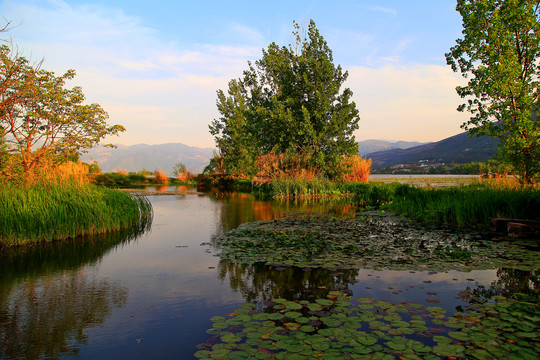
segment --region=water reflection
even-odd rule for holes
[[[83,265],[94,264],[110,251],[135,239],[150,229],[152,221],[151,217],[145,219],[139,224],[130,228],[120,230],[97,236],[81,237],[64,241],[38,244],[31,246],[26,246],[7,248],[0,250],[0,289],[20,278],[31,278],[67,269],[75,269]]]
[[[3,345],[0,349],[0,354],[3,358],[16,359],[23,357],[28,359],[51,358],[56,358],[61,355],[76,355],[79,347],[73,346],[72,341],[82,344],[86,343],[87,339],[85,331],[88,327],[102,324],[111,313],[113,308],[121,307],[125,304],[128,292],[127,288],[103,279],[97,279],[85,274],[85,270],[82,268],[78,270],[64,271],[47,275],[18,284],[7,294],[0,296],[0,341]]]
[[[261,305],[275,298],[282,298],[290,300],[310,300],[316,298],[324,298],[330,290],[335,289],[346,291],[350,283],[354,283],[358,275],[358,270],[342,270],[338,272],[332,272],[322,269],[303,269],[295,267],[277,267],[260,264],[242,264],[234,263],[228,260],[220,260],[218,267],[218,275],[220,280],[229,282],[229,286],[235,291],[239,291],[246,302]]]
[[[40,358],[115,359],[119,357],[133,359],[192,359],[197,345],[206,339],[211,316],[229,314],[245,301],[262,305],[273,298],[308,300],[325,297],[330,289],[352,290],[354,298],[367,297],[387,300],[397,304],[412,301],[428,306],[436,300],[449,311],[464,302],[455,296],[466,287],[489,286],[497,281],[496,270],[450,271],[380,271],[368,269],[337,271],[315,269],[308,271],[298,268],[278,268],[262,265],[235,264],[211,255],[217,249],[209,244],[213,235],[230,230],[247,221],[268,220],[299,212],[329,213],[337,217],[355,216],[355,205],[326,201],[301,201],[291,202],[261,201],[247,194],[219,193],[202,196],[194,193],[192,188],[182,189],[168,187],[165,191],[175,193],[167,196],[150,196],[156,215],[152,231],[141,237],[137,237],[143,230],[91,239],[71,241],[0,252],[0,358]],[[532,283],[531,289],[538,289],[538,272],[516,274],[505,270],[498,274],[501,279],[507,278],[506,285]]]
[[[207,194],[214,201],[222,203],[227,206],[225,209],[221,208],[217,208],[218,214],[218,218],[216,222],[218,226],[218,234],[232,230],[242,223],[255,221],[259,220],[266,221],[282,217],[299,212],[306,213],[322,213],[341,218],[352,217],[356,214],[357,208],[356,204],[352,202],[348,203],[344,200],[337,201],[332,199],[317,199],[274,200],[270,201],[257,199],[254,195],[243,193],[214,191]]]
[[[519,269],[507,268],[499,268],[497,271],[497,280],[492,282],[489,286],[480,285],[475,288],[468,287],[460,293],[460,296],[469,303],[483,303],[488,301],[495,296],[506,296],[517,293],[529,295],[536,295],[540,290],[540,270],[538,269],[528,271]]]
[[[115,282],[100,278],[88,270],[102,259],[104,255],[136,238],[149,229],[152,219],[132,228],[97,236],[75,239],[68,241],[5,249],[0,252],[0,328],[0,358],[19,359],[57,358],[61,356],[73,356],[78,353],[79,345],[87,342],[86,329],[104,323],[114,308],[121,308],[126,302],[128,295],[128,288]]]

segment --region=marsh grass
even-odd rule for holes
[[[470,185],[436,188],[414,186],[397,183],[372,183],[350,182],[336,183],[323,179],[284,178],[258,187],[259,195],[265,197],[286,199],[297,198],[331,198],[341,202],[345,198],[349,201],[354,201],[359,207],[376,207],[407,216],[429,223],[457,226],[478,227],[487,228],[491,218],[499,217],[536,220],[540,220],[540,189],[536,187],[522,187],[514,181],[490,181],[476,182]]]
[[[463,226],[488,226],[490,218],[498,217],[536,220],[540,218],[540,190],[532,187],[518,188],[508,188],[481,184],[468,186],[440,189],[428,189],[403,185],[397,188],[392,200],[388,205],[389,210],[431,223],[445,224]]]
[[[343,195],[336,184],[329,180],[323,177],[303,178],[305,177],[285,177],[272,181],[267,187],[261,187],[267,196],[274,198],[302,198],[307,197],[311,198]]]
[[[142,197],[131,196],[123,192],[72,180],[58,180],[52,181],[45,181],[21,187],[8,184],[0,184],[0,247],[33,243],[37,242],[58,240],[85,235],[98,234],[138,225],[145,219],[152,216],[152,209],[148,200]]]

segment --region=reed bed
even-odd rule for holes
[[[18,187],[8,184],[0,185],[0,247],[26,244],[44,241],[60,240],[85,235],[99,234],[139,225],[152,215],[152,207],[148,200],[144,198],[90,184],[58,180],[54,182],[35,183],[25,187]]]
[[[499,182],[476,182],[475,184],[440,188],[429,188],[397,183],[368,183],[352,182],[336,183],[323,179],[318,179],[284,178],[259,187],[259,195],[275,198],[315,198],[328,197],[340,201],[345,198],[354,202],[361,207],[377,207],[423,221],[427,223],[486,228],[491,218],[499,217],[535,220],[540,220],[540,189],[536,187],[523,187],[512,181],[503,183]]]
[[[427,189],[402,185],[397,188],[392,201],[388,205],[389,210],[431,223],[455,225],[460,226],[479,226],[484,227],[488,225],[490,218],[498,217],[536,220],[540,218],[540,190],[532,187],[518,188],[501,188],[493,186],[477,185],[440,189]]]
[[[302,198],[307,197],[312,198],[336,195],[343,195],[336,184],[329,180],[323,177],[306,178],[300,177],[283,177],[285,178],[276,179],[266,186],[261,186],[260,189],[266,196],[274,198]]]

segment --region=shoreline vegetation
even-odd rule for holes
[[[431,224],[464,227],[487,228],[491,218],[499,217],[521,219],[540,220],[540,189],[533,187],[520,187],[507,183],[492,181],[478,182],[474,184],[440,188],[430,188],[397,183],[358,183],[352,182],[338,183],[314,181],[310,183],[290,180],[258,188],[259,195],[274,198],[301,197],[322,197],[327,196],[341,198],[350,198],[361,207],[377,207],[399,215],[406,216]]]
[[[147,228],[151,225],[153,213],[152,207],[148,199],[138,196],[71,178],[56,178],[33,183],[22,186],[8,183],[0,184],[0,248],[6,247],[39,243],[91,235],[102,234],[132,227]]]
[[[540,188],[531,186],[523,186],[516,178],[488,179],[469,177],[451,177],[440,179],[436,175],[423,177],[419,180],[413,177],[395,178],[376,178],[369,182],[335,182],[322,177],[303,178],[283,177],[270,182],[261,183],[245,179],[235,179],[219,175],[198,175],[198,191],[206,191],[212,188],[219,188],[223,191],[233,191],[249,193],[261,199],[323,199],[333,201],[345,201],[355,203],[361,208],[370,209],[375,208],[415,219],[431,225],[441,225],[463,228],[488,229],[491,218],[507,218],[533,220],[540,220]]]

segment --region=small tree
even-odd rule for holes
[[[69,89],[64,87],[67,80],[72,80],[76,73],[71,69],[59,78],[52,73],[32,66],[25,58],[12,53],[10,48],[4,45],[0,49],[0,124],[3,129],[4,140],[8,153],[19,155],[26,175],[42,160],[50,156],[67,159],[74,157],[99,143],[106,135],[115,135],[125,130],[123,126],[117,125],[109,126],[105,123],[109,115],[97,104],[83,105],[85,97],[80,87]]]
[[[332,52],[312,20],[305,34],[301,34],[297,23],[293,32],[296,41],[288,47],[280,47],[273,42],[263,53],[263,57],[245,71],[243,78],[230,81],[227,94],[219,89],[217,104],[221,117],[210,124],[210,131],[222,156],[228,174],[256,175],[258,158],[272,154],[280,158],[284,157],[295,161],[283,161],[284,164],[296,163],[296,159],[301,159],[303,168],[318,170],[320,174],[335,178],[342,174],[341,157],[355,155],[358,149],[353,133],[358,127],[359,116],[355,104],[351,101],[352,93],[349,88],[341,89],[349,74],[333,64]]]
[[[512,164],[524,183],[530,183],[540,180],[540,124],[537,119],[540,91],[539,87],[540,75],[540,2],[536,0],[457,0],[457,10],[463,18],[463,38],[456,40],[457,44],[446,55],[447,62],[453,70],[461,72],[462,76],[469,79],[467,85],[455,88],[462,98],[467,98],[467,102],[459,106],[458,111],[468,110],[472,115],[469,121],[461,126],[473,135],[488,135],[501,140],[499,150],[501,157]]]
[[[175,177],[178,177],[186,173],[186,168],[184,164],[180,162],[178,163],[176,163],[173,168],[173,172],[172,172]]]
[[[150,176],[152,173],[152,172],[144,168],[142,170],[138,172],[138,174],[143,176],[146,177]]]

